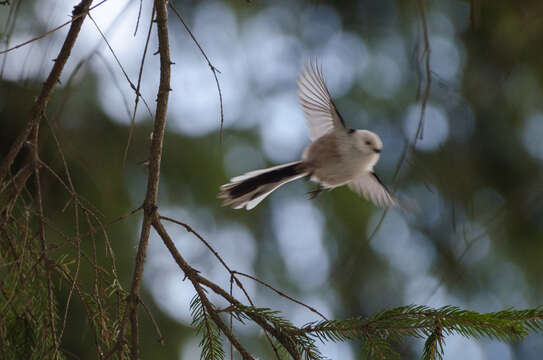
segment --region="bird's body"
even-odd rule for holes
[[[367,130],[346,129],[343,119],[335,107],[320,71],[309,61],[309,67],[305,67],[298,81],[300,100],[308,125],[312,142],[304,150],[301,161],[250,172],[231,179],[229,183],[222,186],[218,196],[225,199],[223,205],[230,205],[237,209],[245,207],[250,210],[281,185],[299,178],[309,176],[311,180],[317,182],[320,188],[329,189],[345,185],[360,193],[379,206],[396,206],[398,203],[373,171],[373,167],[379,159],[382,143],[377,135]]]
[[[344,185],[348,183],[361,172],[366,171],[371,171],[374,165],[378,160],[379,155],[373,151],[368,152],[358,146],[351,138],[365,135],[372,136],[368,134],[360,134],[361,130],[350,133],[334,130],[322,136],[307,146],[302,157],[303,162],[310,171],[312,180],[318,182],[325,188],[332,188]]]

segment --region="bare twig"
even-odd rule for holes
[[[31,139],[33,151],[32,161],[34,172],[34,180],[36,191],[38,212],[39,216],[39,233],[40,243],[43,254],[42,260],[43,262],[43,269],[45,270],[47,282],[48,300],[48,311],[50,331],[53,343],[53,347],[52,351],[56,353],[59,348],[59,345],[56,332],[55,315],[55,304],[52,280],[51,275],[50,260],[48,254],[48,246],[46,238],[46,233],[44,221],[43,197],[42,196],[40,176],[39,149],[38,139],[39,129],[39,120],[32,129],[32,139]]]
[[[15,28],[15,25],[18,18],[18,14],[21,7],[22,0],[18,0],[15,6],[11,6],[9,12],[5,25],[3,32],[5,48],[8,48],[10,43],[11,37]],[[0,70],[0,77],[3,78],[5,67],[7,60],[7,54],[5,54],[2,60],[2,64]]]
[[[424,57],[425,76],[425,80],[423,93],[421,94],[420,78],[418,83],[416,98],[421,100],[421,107],[417,129],[412,142],[407,139],[407,144],[397,165],[393,177],[393,189],[397,188],[397,184],[401,170],[409,155],[412,153],[416,146],[417,141],[423,138],[426,107],[430,94],[431,85],[430,52],[431,52],[428,33],[428,28],[423,0],[417,0],[417,6],[423,31],[424,49],[421,57]],[[420,74],[419,69],[418,72]]]
[[[197,232],[189,225],[180,221],[174,219],[169,217],[164,216],[160,216],[160,220],[161,219],[174,223],[183,227],[189,232],[195,235],[213,254],[226,269],[231,273],[233,272],[230,268],[214,248]]]
[[[109,64],[107,60],[103,54],[97,52],[97,57],[101,60],[109,74],[112,81],[116,89],[120,95],[123,103],[124,109],[127,115],[127,118],[130,119],[132,118],[132,114],[131,114],[129,102],[128,98],[124,92],[120,82],[117,78],[112,64]]]
[[[82,0],[74,9],[72,14],[74,19],[71,21],[71,25],[62,47],[56,59],[52,69],[44,84],[38,97],[32,108],[30,118],[24,129],[19,135],[2,161],[0,165],[0,182],[4,178],[24,143],[26,141],[32,130],[39,122],[46,109],[54,88],[58,82],[62,71],[78,36],[85,17],[93,0]]]
[[[73,282],[70,289],[66,303],[62,326],[59,337],[59,341],[62,339],[67,321],[70,302],[74,291],[79,274],[81,263],[81,238],[79,222],[79,211],[80,205],[75,187],[73,183],[69,168],[63,151],[58,138],[53,127],[53,125],[46,121],[49,126],[59,154],[61,158],[69,187],[69,191],[72,195],[74,210],[75,231],[76,229],[75,239],[77,254],[77,264],[75,273],[73,277]]]
[[[192,32],[183,19],[172,3],[173,2],[168,2],[169,6],[182,23],[185,29],[192,39],[197,46],[207,63],[211,70],[215,80],[219,96],[220,110],[220,124],[219,139],[222,144],[222,138],[224,121],[223,102],[222,94],[219,81],[218,79],[217,72],[220,73],[220,71],[212,64],[207,55],[198,42]]]
[[[315,313],[325,320],[328,320],[323,314],[314,308],[300,301],[295,299],[270,285],[263,281],[255,277],[245,273],[237,271],[234,270],[233,273],[242,276],[246,277],[262,285],[275,292],[280,296],[285,298],[293,302],[302,306]]]
[[[158,323],[154,317],[152,313],[146,304],[143,300],[140,300],[140,302],[145,311],[149,317],[154,327],[158,337],[157,340],[161,345],[164,345],[165,341],[159,326]]]
[[[150,39],[154,16],[155,16],[155,6],[153,3],[153,8],[150,21],[146,40],[144,50],[141,61],[138,75],[138,79],[136,89],[136,96],[130,124],[129,132],[128,137],[123,156],[123,166],[125,164],[134,130],[135,126],[135,118],[137,111],[140,96],[138,95],[140,92],[141,80],[142,78],[144,65]],[[140,12],[141,10],[141,1],[140,3]],[[138,24],[139,22],[139,14],[138,16]],[[137,32],[137,26],[136,29]]]
[[[134,32],[134,37],[136,36],[138,29],[141,16],[143,0],[140,0],[139,4],[139,8],[138,13],[137,20]]]
[[[71,95],[72,82],[73,82],[77,74],[81,69],[93,56],[97,54],[102,44],[101,42],[98,42],[92,50],[88,54],[85,58],[81,59],[74,69],[65,83],[62,99],[59,102],[58,108],[55,113],[54,117],[52,117],[53,123],[58,124],[61,115],[68,100]],[[111,22],[111,23],[103,33],[107,35],[112,29],[116,29],[119,22],[121,18],[133,2],[128,2],[125,6],[116,16]]]
[[[234,275],[231,275],[230,278],[229,292],[230,296],[233,296],[233,291]],[[233,329],[233,313],[230,313],[229,320],[229,324],[230,330],[232,333]],[[233,360],[234,360],[233,350],[233,345],[234,344],[230,343],[230,359]]]
[[[425,83],[423,92],[421,97],[420,90],[420,81],[417,90],[417,99],[421,98],[421,109],[416,132],[412,142],[408,141],[404,149],[394,172],[392,183],[392,187],[395,191],[397,187],[400,173],[403,166],[414,149],[418,140],[422,139],[424,126],[425,113],[428,100],[430,95],[431,83],[430,56],[430,47],[428,33],[428,28],[426,20],[424,6],[422,2],[424,0],[417,0],[417,4],[422,25],[423,30],[424,46],[423,56],[425,61]],[[385,208],[378,222],[367,239],[367,243],[376,235],[382,224],[389,210]],[[354,252],[355,256],[350,257],[350,263],[356,258],[356,253],[358,255],[362,242]],[[346,267],[343,264],[341,268]],[[335,276],[336,271],[332,276]],[[350,276],[345,277],[349,278]]]
[[[97,30],[106,44],[120,69],[130,86],[136,93],[136,97],[141,97],[149,113],[152,114],[149,105],[139,92],[139,88],[137,88],[131,80],[120,61],[115,52],[111,46],[107,38],[98,25],[94,20],[92,16],[89,13],[89,17],[95,26]],[[129,114],[130,116],[130,111]]]
[[[7,49],[2,51],[0,51],[0,55],[7,53],[22,47],[28,44],[41,39],[57,31],[65,26],[77,21],[80,19],[85,17],[89,11],[96,8],[104,3],[109,0],[102,0],[102,1],[90,8],[87,7],[85,11],[77,14],[72,13],[72,19],[60,25],[55,28],[44,33],[38,36]],[[77,8],[82,4],[87,2],[82,0],[81,3],[74,8]]]
[[[468,240],[465,231],[463,236],[465,247],[461,254],[460,254],[456,260],[458,264],[461,264],[468,253],[473,247],[477,242],[485,238],[490,230],[490,228],[497,224],[492,224],[502,215],[506,208],[503,204],[501,207],[497,209],[493,216],[484,224],[485,229],[476,235],[472,238]],[[445,280],[445,276],[443,274],[440,279],[433,289],[429,293],[425,299],[424,303],[429,303],[437,292],[444,284]],[[453,283],[459,280],[462,276],[466,269],[464,271],[460,270],[457,275],[452,281]]]
[[[26,246],[27,248],[27,242],[29,237],[28,235],[28,231],[25,230],[23,236],[23,243],[21,255],[17,258],[18,268],[15,278],[14,285],[12,286],[12,290],[11,294],[4,304],[4,306],[0,309],[0,313],[3,314],[5,313],[6,309],[12,302],[15,296],[19,281],[21,279],[23,272],[23,268]],[[28,229],[29,220],[29,216],[28,211],[25,215],[25,229]]]
[[[428,29],[423,1],[424,0],[417,0],[418,8],[422,24],[423,31],[424,45],[424,50],[422,55],[425,61],[425,82],[424,91],[422,95],[422,100],[420,116],[416,134],[415,137],[415,143],[417,138],[422,140],[423,136],[424,122],[426,105],[429,98],[431,85],[430,57],[430,47],[428,33]]]

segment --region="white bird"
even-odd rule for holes
[[[358,130],[347,128],[332,99],[322,75],[322,71],[309,60],[308,66],[304,66],[298,80],[299,98],[309,129],[311,142],[303,152],[302,160],[246,173],[231,179],[229,183],[221,186],[218,198],[224,198],[223,206],[229,205],[236,209],[246,208],[248,210],[252,209],[268,196],[273,191],[282,185],[299,178],[306,177],[319,184],[319,188],[309,193],[315,196],[324,189],[330,189],[345,185],[359,193],[378,206],[398,206],[398,202],[372,169],[378,161],[382,147],[382,142],[378,135],[368,130]]]

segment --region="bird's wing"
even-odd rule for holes
[[[371,171],[366,171],[362,173],[348,184],[349,188],[363,195],[367,199],[371,201],[376,205],[380,207],[398,207],[398,202],[394,196],[386,187],[375,173]]]
[[[303,71],[299,76],[298,83],[299,91],[298,91],[300,103],[307,121],[311,140],[313,141],[335,128],[345,129],[344,121],[334,105],[329,92],[323,78],[321,70],[309,60],[308,64],[303,66]]]

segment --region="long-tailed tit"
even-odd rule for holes
[[[378,206],[397,206],[398,202],[375,173],[372,168],[378,162],[383,143],[377,134],[366,130],[358,130],[347,128],[333,101],[325,83],[320,69],[310,61],[298,78],[299,98],[309,129],[311,142],[303,152],[302,160],[251,172],[232,178],[229,183],[221,186],[218,198],[224,198],[223,206],[229,205],[236,209],[245,208],[249,210],[255,207],[273,191],[284,184],[299,178],[306,177],[319,184],[319,188],[311,193],[316,196],[322,189],[330,189],[344,185],[359,193]]]

